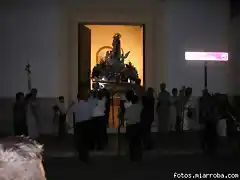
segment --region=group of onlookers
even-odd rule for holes
[[[89,150],[103,150],[106,146],[108,142],[107,127],[110,108],[110,95],[108,91],[104,89],[104,90],[91,91],[89,94],[86,90],[77,96],[78,101],[74,104],[72,108],[73,116],[74,131],[76,142],[76,147],[78,151],[80,160],[87,162],[89,158]]]
[[[42,146],[35,141],[30,140],[39,138],[38,129],[38,105],[36,100],[37,90],[33,88],[30,93],[25,96],[21,92],[16,94],[16,101],[14,105],[14,129],[15,135],[21,135],[30,136],[30,139],[22,136],[2,138],[0,140],[0,179],[46,179],[42,161]],[[59,97],[58,102],[53,107],[54,111],[58,117],[59,123],[59,136],[62,137],[65,132],[66,114],[71,107],[74,114],[74,126],[76,142],[76,146],[79,153],[79,159],[85,162],[89,161],[89,151],[93,149],[102,150],[107,144],[107,136],[106,129],[108,121],[110,106],[110,101],[109,92],[104,89],[99,91],[94,91],[89,94],[82,93],[77,95],[78,101],[67,109],[64,106],[64,97]],[[237,127],[239,116],[239,103],[235,103],[235,107],[230,104],[227,95],[217,94],[211,94],[205,89],[199,101],[199,123],[203,125],[201,140],[202,148],[212,153],[216,152],[218,145],[226,136],[235,145],[239,145],[239,136]],[[155,102],[154,91],[152,88],[148,88],[145,94],[140,95],[132,90],[126,92],[126,98],[120,104],[119,118],[122,124],[126,120],[126,133],[129,144],[129,154],[132,161],[141,161],[143,145],[148,149],[153,147],[150,136],[151,130],[151,125],[154,120]],[[158,95],[157,100],[158,123],[159,131],[162,136],[165,132],[174,131],[180,131],[189,130],[189,124],[196,116],[194,104],[191,97],[192,88],[182,88],[179,93],[175,87],[172,91],[172,96],[166,90],[166,85],[161,83],[161,91]],[[166,122],[169,117],[170,121]]]
[[[32,89],[30,93],[24,95],[24,93],[20,92],[16,94],[16,101],[13,108],[14,124],[14,131],[15,135],[23,135],[31,137],[33,139],[38,139],[39,135],[39,121],[38,108],[39,108],[37,100],[37,89]]]
[[[160,91],[156,98],[154,88],[149,88],[143,93],[133,90],[126,91],[125,97],[120,101],[119,116],[120,124],[126,124],[126,136],[128,140],[129,150],[129,156],[132,161],[142,161],[142,149],[152,149],[154,145],[151,135],[151,129],[155,112],[157,112],[158,120],[158,132],[163,136],[172,131],[182,132],[190,130],[194,121],[199,118],[198,123],[202,125],[201,134],[201,146],[203,150],[211,153],[215,153],[220,145],[228,139],[234,147],[239,148],[239,131],[240,126],[238,121],[240,117],[239,106],[236,102],[235,107],[229,102],[227,95],[219,94],[211,94],[205,89],[201,97],[198,102],[198,114],[196,104],[192,97],[192,88],[187,88],[183,87],[179,92],[176,88],[172,88],[172,96],[166,89],[166,84],[162,83],[160,86]],[[31,92],[25,95],[21,92],[16,94],[16,101],[13,108],[14,122],[14,132],[17,137],[9,137],[0,139],[0,179],[46,179],[42,161],[42,146],[37,142],[30,139],[38,140],[39,136],[39,107],[37,99],[37,89],[32,89]],[[77,95],[78,101],[65,108],[64,96],[60,96],[53,108],[55,117],[54,120],[58,122],[57,131],[59,139],[62,139],[66,133],[66,115],[70,109],[73,114],[74,134],[79,160],[89,162],[89,151],[94,150],[102,150],[107,146],[108,142],[107,128],[110,109],[110,94],[106,89],[89,92],[83,91]],[[27,138],[19,135],[29,136],[31,138]]]
[[[130,90],[125,93],[125,98],[121,99],[118,117],[121,125],[126,123],[126,134],[128,139],[130,156],[133,161],[141,160],[142,149],[152,149],[154,145],[151,135],[151,128],[155,118],[155,111],[158,118],[157,125],[159,134],[163,136],[172,131],[182,132],[191,130],[193,123],[202,124],[201,139],[202,148],[214,149],[219,136],[224,137],[231,124],[229,119],[233,119],[234,114],[231,110],[231,106],[228,100],[225,96],[215,95],[210,95],[207,90],[204,90],[198,104],[198,114],[197,111],[196,102],[192,96],[192,88],[188,87],[183,87],[179,90],[173,87],[171,95],[166,89],[166,83],[160,84],[160,91],[156,96],[153,88],[148,88],[146,91]],[[60,96],[57,102],[53,107],[55,119],[58,123],[57,130],[59,139],[63,138],[66,133],[66,115],[70,109],[73,114],[73,119],[74,131],[76,142],[76,146],[79,153],[79,158],[84,161],[88,161],[89,155],[89,151],[94,149],[101,150],[105,148],[108,142],[107,128],[109,119],[110,107],[110,92],[105,89],[100,90],[94,90],[87,94],[87,90],[78,94],[76,103],[71,104],[68,108],[65,108],[64,96]],[[15,135],[24,135],[29,136],[33,139],[37,139],[39,135],[39,131],[38,104],[36,99],[37,91],[38,90],[34,89],[29,93],[25,97],[23,93],[17,93],[16,98],[16,102],[14,106],[14,127]]]
[[[199,101],[199,119],[200,123],[204,125],[204,129],[202,131],[201,145],[203,150],[207,150],[209,152],[216,152],[219,146],[226,143],[226,141],[233,145],[234,149],[239,149],[239,131],[238,133],[239,121],[238,112],[239,108],[230,102],[227,95],[221,94],[211,94],[205,89],[202,96]]]

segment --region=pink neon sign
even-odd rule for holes
[[[185,52],[185,60],[194,61],[228,61],[228,53],[224,52]]]

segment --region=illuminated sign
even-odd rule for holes
[[[228,53],[224,52],[185,52],[185,60],[194,61],[228,61]]]

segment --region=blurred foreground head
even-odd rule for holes
[[[43,149],[41,145],[36,142],[29,139],[21,136],[22,137],[10,137],[2,139],[0,139],[0,180],[46,180],[45,173],[42,162],[42,156],[41,156]]]

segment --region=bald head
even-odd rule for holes
[[[32,141],[32,140],[25,137],[7,137],[9,138],[0,139],[0,180],[8,180],[12,179],[17,180],[46,180],[45,175],[44,169],[42,163],[42,158],[41,154],[43,150],[42,146],[35,141]]]

